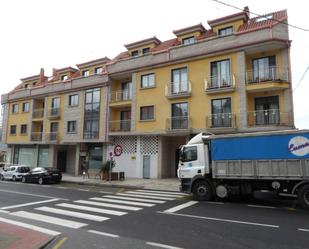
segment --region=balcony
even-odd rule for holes
[[[211,76],[205,80],[205,90],[207,94],[217,93],[226,92],[230,92],[235,90],[235,75],[231,74],[227,74],[229,75],[217,75]]]
[[[171,117],[167,118],[166,122],[166,126],[168,131],[182,130],[186,130],[190,129],[191,125],[191,118],[187,116],[180,116],[176,117]]]
[[[84,131],[83,138],[86,139],[99,139],[99,131],[95,131],[87,132],[89,131]]]
[[[51,133],[46,133],[46,141],[52,143],[58,143],[59,139],[59,133],[57,132],[49,132]]]
[[[31,141],[42,141],[42,134],[44,133],[40,132],[31,132]]]
[[[184,82],[180,82],[174,83],[172,82],[166,85],[165,92],[165,94],[168,99],[181,98],[190,97],[191,95],[191,82],[189,81],[182,81]]]
[[[289,88],[290,77],[288,68],[276,67],[266,67],[268,68],[263,69],[247,71],[246,74],[246,84],[247,84],[246,88],[248,92],[252,92],[269,91],[283,90]]]
[[[130,103],[132,99],[132,91],[113,91],[115,92],[111,92],[109,96],[110,98],[110,106],[119,106],[130,105]]]
[[[236,115],[232,113],[219,113],[217,114],[210,114],[206,116],[206,128],[209,129],[223,129],[236,128]]]
[[[110,132],[129,131],[131,130],[131,119],[127,119],[129,120],[118,120],[110,121],[110,126],[109,128]]]
[[[270,109],[268,110],[264,110],[254,111],[248,112],[248,126],[291,126],[292,124],[292,116],[291,112],[282,112],[278,109]]]
[[[39,119],[44,117],[44,109],[34,109],[32,113],[32,118],[35,119]]]
[[[53,108],[48,110],[48,115],[49,119],[56,119],[60,118],[60,108]]]

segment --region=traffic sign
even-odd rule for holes
[[[122,148],[118,143],[114,148],[114,155],[116,156],[120,156],[121,155],[123,151],[122,152]]]

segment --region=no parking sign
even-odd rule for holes
[[[122,153],[122,148],[118,143],[114,148],[114,155],[116,156],[120,156]]]

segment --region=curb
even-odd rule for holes
[[[50,239],[42,243],[42,245],[38,246],[37,249],[44,249],[49,245],[51,244],[58,239],[59,235],[57,236],[50,237]]]

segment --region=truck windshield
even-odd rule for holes
[[[180,161],[185,162],[193,161],[197,160],[197,146],[188,146],[190,147],[183,146],[181,150]]]

